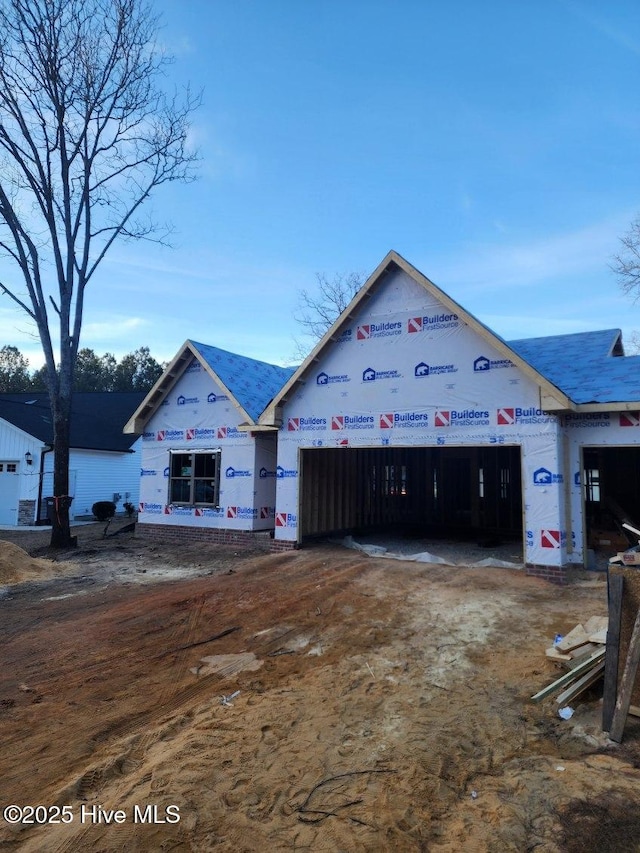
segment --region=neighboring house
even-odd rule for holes
[[[200,531],[221,542],[245,538],[247,534],[273,531],[275,515],[276,430],[254,433],[258,417],[294,370],[275,366],[187,340],[125,427],[128,432],[142,433],[142,459],[139,510],[139,530],[161,536],[179,528],[193,536]]]
[[[513,538],[522,545],[529,572],[562,581],[567,566],[587,564],[591,539],[624,511],[638,524],[640,515],[640,356],[625,357],[619,329],[505,342],[396,253],[391,251],[301,366],[293,373],[188,341],[126,427],[144,433],[141,520],[148,533],[219,539],[271,529],[276,549],[294,548],[314,537],[369,530],[402,529],[426,535]],[[247,394],[252,382],[260,384],[260,394]]]
[[[118,511],[127,500],[137,506],[140,481],[140,456],[141,438],[123,434],[123,426],[145,395],[138,392],[74,393],[72,405],[69,477],[69,490],[73,499],[70,512],[72,518],[90,516],[93,503],[102,500],[116,501]],[[0,394],[0,525],[30,525],[47,519],[47,498],[53,497],[53,435],[51,411],[47,394],[42,392],[29,392],[17,394]]]

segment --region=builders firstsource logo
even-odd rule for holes
[[[636,411],[630,411],[628,412],[623,412],[619,413],[619,425],[622,427],[636,427],[640,426],[640,412]]]
[[[221,507],[212,508],[206,507],[196,507],[194,511],[195,517],[200,518],[198,517],[213,519],[223,519],[225,516],[225,510]]]
[[[426,331],[438,330],[454,328],[460,325],[458,314],[448,313],[442,313],[410,318],[407,322],[407,333],[418,333]]]
[[[180,441],[185,440],[185,430],[159,430],[156,434],[156,441],[160,442],[169,441]]]
[[[226,512],[226,518],[231,520],[238,519],[257,519],[258,508],[256,507],[228,506]]]
[[[428,426],[428,413],[420,412],[395,412],[393,413],[384,413],[379,416],[379,429],[406,428],[416,428]]]
[[[362,429],[373,429],[375,426],[375,419],[372,415],[354,414],[347,414],[343,415],[333,415],[331,418],[331,430],[337,431],[341,430]]]
[[[185,432],[186,441],[203,440],[213,439],[217,435],[217,431],[215,429],[207,428],[188,428]]]
[[[384,337],[399,336],[402,332],[402,322],[385,322],[383,323],[374,323],[361,325],[357,327],[356,334],[356,339],[360,341]]]
[[[434,426],[441,427],[484,426],[490,425],[489,412],[485,410],[466,409],[461,411],[453,410],[437,410],[434,417]]]
[[[190,507],[169,505],[164,507],[164,514],[179,517],[192,517],[194,509]]]
[[[163,514],[164,509],[164,505],[159,503],[141,502],[138,508],[139,513],[144,514]]]
[[[289,417],[287,423],[287,431],[292,432],[315,431],[321,431],[326,429],[327,423],[326,418],[310,417]]]
[[[238,430],[235,426],[221,426],[216,429],[216,439],[220,440],[236,438],[241,438],[245,437],[243,433]]]
[[[496,422],[498,426],[527,425],[555,423],[556,421],[555,416],[548,415],[543,410],[533,407],[524,408],[518,407],[503,407],[496,410]]]
[[[611,425],[611,415],[608,413],[574,413],[563,416],[563,425],[570,428],[609,428]]]

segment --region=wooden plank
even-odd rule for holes
[[[640,660],[640,610],[638,610],[635,621],[634,626],[616,703],[609,737],[616,742],[621,742],[626,719],[631,702],[631,697]]]
[[[598,662],[604,658],[605,653],[605,649],[601,648],[583,662],[570,671],[562,676],[547,687],[543,689],[530,698],[534,701],[539,701],[556,692],[566,685],[577,679],[579,676],[593,668]]]
[[[589,642],[592,643],[602,644],[606,644],[607,634],[607,629],[606,627],[598,631],[590,634],[589,635]]]
[[[622,574],[609,574],[609,618],[607,636],[605,663],[605,672],[603,694],[603,712],[602,725],[603,731],[610,731],[614,713],[617,694],[618,670],[618,664],[624,578]]]
[[[558,651],[555,646],[551,646],[545,650],[545,655],[549,658],[553,660],[560,661],[571,661],[573,657],[569,654],[564,654]]]
[[[628,712],[629,715],[636,717],[640,717],[640,707],[634,705],[630,705]]]
[[[559,652],[566,653],[588,642],[589,638],[587,632],[582,624],[578,624],[561,640],[555,644]]]
[[[605,667],[605,663],[603,659],[598,664],[560,694],[556,699],[556,703],[563,704],[570,701],[580,695],[601,677]]]
[[[584,624],[584,629],[588,635],[595,634],[601,631],[606,631],[608,623],[608,616],[591,616]]]
[[[630,567],[610,565],[608,575],[619,574],[624,578],[624,586],[622,604],[618,664],[618,690],[620,684],[635,621],[640,605],[640,571],[635,567]],[[640,707],[640,677],[637,677],[630,703]]]

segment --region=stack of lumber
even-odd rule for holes
[[[539,701],[557,693],[556,702],[562,706],[573,700],[599,680],[604,673],[607,629],[608,619],[604,617],[593,616],[584,623],[578,624],[565,636],[546,649],[545,656],[557,662],[567,670],[563,675],[531,697],[533,701]]]

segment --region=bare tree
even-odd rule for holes
[[[157,20],[142,0],[0,0],[0,248],[13,263],[15,278],[1,277],[0,291],[12,299],[35,323],[45,356],[46,380],[54,420],[54,490],[57,506],[51,544],[63,547],[74,543],[69,530],[68,469],[72,385],[81,332],[85,288],[114,242],[119,239],[152,239],[162,242],[165,236],[152,220],[139,218],[141,208],[155,189],[166,182],[189,180],[196,155],[187,148],[188,121],[199,100],[186,91],[183,98],[164,96],[161,79],[168,59],[156,46]]]
[[[619,239],[622,247],[620,252],[613,256],[611,267],[625,293],[631,296],[636,300],[640,297],[640,216],[632,222],[629,231]]]
[[[364,273],[353,272],[346,274],[335,274],[331,280],[323,273],[316,273],[316,287],[312,290],[303,290],[299,293],[297,313],[295,319],[302,329],[304,340],[295,340],[296,349],[294,358],[304,358],[313,346],[334,323],[363,285],[365,278]]]

